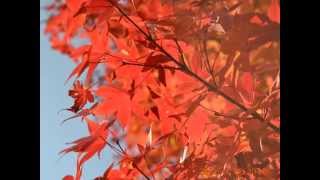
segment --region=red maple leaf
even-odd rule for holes
[[[70,95],[73,99],[74,97],[74,103],[72,107],[67,110],[70,110],[72,112],[77,113],[80,109],[84,107],[87,102],[92,102],[94,101],[94,97],[89,89],[83,87],[83,85],[78,80],[74,83],[73,88],[74,89],[69,90],[69,97]]]
[[[106,139],[108,135],[108,129],[114,122],[114,120],[110,121],[112,122],[102,121],[100,124],[87,118],[85,118],[86,122],[87,122],[88,128],[90,135],[79,139],[74,141],[68,144],[74,144],[74,145],[65,149],[60,152],[61,153],[77,152],[78,154],[78,170],[82,165],[82,164],[92,157],[94,155],[98,152],[98,156],[100,156],[100,153],[103,149],[106,144]]]

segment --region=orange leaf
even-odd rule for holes
[[[279,0],[271,0],[271,3],[268,10],[268,16],[270,20],[280,24],[280,11]]]
[[[67,110],[69,110],[76,113],[77,112],[82,108],[84,107],[87,102],[93,102],[94,100],[94,98],[90,90],[89,89],[85,89],[78,79],[73,85],[73,89],[69,90],[69,97],[70,95],[73,99],[74,97],[74,103],[72,107]]]
[[[146,60],[145,65],[148,65],[142,69],[142,72],[148,71],[149,70],[153,68],[149,66],[154,66],[164,63],[168,62],[171,60],[168,57],[162,54],[157,54],[159,55],[150,55]]]

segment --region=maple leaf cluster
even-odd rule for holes
[[[115,155],[113,164],[106,162],[106,171],[101,175],[97,175],[96,180],[105,179],[265,179],[280,179],[280,154],[279,150],[280,138],[280,84],[280,0],[274,0],[65,0],[56,0],[46,7],[50,14],[44,32],[48,34],[52,48],[67,55],[77,64],[67,80],[75,79],[74,86],[69,92],[70,97],[74,99],[74,103],[68,110],[76,114],[64,121],[80,117],[88,126],[89,135],[76,140],[68,147],[60,152],[64,154],[72,152],[77,154],[76,174],[63,177],[64,180],[80,180],[85,162],[106,148],[110,148]],[[105,71],[101,74],[96,74],[97,67]]]

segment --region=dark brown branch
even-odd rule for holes
[[[113,151],[119,154],[122,154],[122,152],[117,148],[108,142],[104,137],[100,136],[98,137],[101,138]]]
[[[182,49],[177,40],[176,39],[174,40],[177,46],[180,56],[182,62],[186,67],[186,65],[183,53]]]
[[[124,154],[126,154],[124,150],[121,146],[118,140],[116,143],[120,149],[119,151],[119,149],[108,142],[102,137],[100,136],[108,146],[110,146],[111,149],[120,154],[126,155]],[[135,168],[148,180],[150,180],[150,178],[136,165],[134,161],[132,164],[134,168]]]
[[[111,149],[120,154],[126,155],[126,153],[122,147],[121,146],[118,140],[117,139],[116,143],[120,149],[120,150],[116,147],[111,144],[104,139],[103,137],[99,136],[99,137],[103,139],[106,144],[111,147]],[[134,161],[132,164],[134,168],[135,168],[148,180],[150,180],[150,178],[136,165]]]
[[[137,166],[133,161],[133,164],[132,164],[134,168],[135,168],[148,180],[150,180],[150,178]]]
[[[132,162],[133,167],[137,169],[147,180],[151,180],[150,179],[135,163],[136,162]],[[126,153],[122,147],[119,141],[117,139],[116,143],[119,148],[120,149],[116,148],[114,148],[118,150],[116,151],[120,151],[122,154],[126,155]],[[108,144],[108,145],[114,147],[114,146],[109,143]]]
[[[207,42],[205,37],[203,41],[203,46],[205,57],[205,58],[207,65],[208,73],[210,73],[210,74],[215,85],[216,85],[215,80],[213,69],[213,68],[210,64],[209,59],[207,47]],[[206,37],[206,33],[205,31],[205,35]]]
[[[131,65],[144,67],[148,67],[162,69],[178,70],[182,70],[181,68],[169,66],[160,66],[150,65],[144,64],[134,63],[123,61],[122,62],[123,64],[121,65]]]
[[[234,119],[238,120],[247,119],[254,119],[252,118],[242,118],[234,116],[223,114],[216,111],[208,108],[202,105],[202,104],[198,104],[201,105],[199,106],[206,110],[210,112],[214,113],[215,116],[218,116],[226,118]]]
[[[122,152],[122,153],[126,154],[119,141],[120,140],[116,140],[116,143]]]
[[[253,112],[249,112],[250,110],[246,107],[229,96],[220,90],[214,85],[211,84],[205,80],[200,77],[183,64],[178,61],[161,46],[155,41],[134,22],[118,5],[111,0],[108,0],[121,14],[143,34],[146,38],[148,40],[153,44],[165,55],[180,67],[181,67],[182,71],[194,78],[202,83],[207,86],[208,90],[214,92],[222,97],[242,110],[246,112],[248,112],[255,118],[259,120],[260,122],[264,123],[265,119],[259,114],[255,111]],[[281,129],[269,122],[267,123],[268,127],[269,127],[278,133],[280,133],[280,130]]]
[[[136,58],[130,59],[128,57],[124,57],[116,56],[112,54],[106,52],[106,53],[103,54],[116,58],[121,59],[125,59],[131,61],[136,61],[144,58],[150,55],[150,53]]]

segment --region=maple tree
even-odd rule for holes
[[[68,94],[75,102],[68,110],[75,115],[62,122],[76,123],[76,118],[80,118],[88,127],[89,135],[76,140],[68,147],[60,152],[64,154],[72,152],[77,153],[76,174],[63,176],[63,180],[80,180],[82,173],[82,169],[86,162],[105,148],[110,148],[116,155],[112,164],[106,161],[106,171],[96,179],[228,179],[280,179],[280,114],[279,110],[280,102],[280,0],[65,0],[55,0],[45,8],[51,13],[46,23],[45,33],[49,35],[51,46],[56,50],[67,55],[77,64],[66,81],[74,80],[74,85]],[[100,75],[95,73],[97,68],[103,68],[104,72]],[[83,40],[81,44],[74,40]]]

